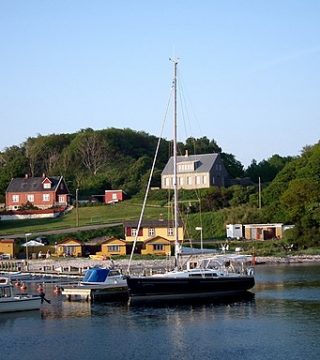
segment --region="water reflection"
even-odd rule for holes
[[[72,318],[89,317],[92,315],[91,310],[91,303],[87,302],[72,302],[58,301],[55,303],[51,303],[51,305],[46,305],[42,307],[41,311],[41,315],[42,319],[60,319],[65,318],[63,319]]]
[[[301,266],[258,266],[256,270],[256,285],[249,298],[215,302],[202,302],[143,304],[130,304],[126,302],[102,303],[92,303],[83,301],[71,302],[64,300],[61,295],[53,293],[53,285],[45,284],[46,297],[51,299],[51,304],[43,304],[41,311],[36,311],[13,314],[0,314],[0,346],[7,360],[28,359],[36,360],[41,358],[56,359],[91,360],[93,355],[98,359],[173,359],[218,359],[223,358],[236,360],[245,359],[307,359],[316,358],[320,351],[319,339],[320,335],[320,286],[319,282],[320,266],[313,267]],[[32,351],[25,352],[26,347]]]

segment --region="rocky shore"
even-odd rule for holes
[[[257,266],[259,264],[287,264],[308,263],[315,263],[320,262],[320,255],[297,255],[291,256],[289,255],[285,257],[276,257],[272,256],[260,257],[256,257],[255,261],[256,261]]]
[[[80,258],[61,258],[53,259],[38,260],[29,260],[29,271],[37,271],[45,268],[54,270],[59,268],[63,271],[71,271],[74,269],[83,269],[96,266],[109,267],[113,266],[121,270],[125,273],[127,273],[129,263],[129,259],[121,259],[113,261],[107,260],[96,260]],[[167,269],[172,269],[174,265],[174,260],[173,258],[169,260],[162,259],[148,260],[132,260],[130,268],[130,273],[138,274],[156,272],[162,272]],[[270,256],[264,257],[256,257],[253,261],[254,264],[258,266],[262,264],[288,264],[311,263],[320,263],[320,255],[300,255],[298,256],[274,257]]]

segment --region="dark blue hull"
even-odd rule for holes
[[[222,277],[209,279],[198,277],[183,278],[165,277],[128,277],[127,281],[129,289],[129,295],[132,300],[167,300],[211,298],[221,298],[221,297],[238,295],[247,291],[255,285],[255,281],[253,276],[237,277]]]

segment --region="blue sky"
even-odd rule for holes
[[[214,138],[225,152],[231,153],[247,167],[253,159],[260,161],[276,154],[283,156],[298,155],[305,145],[311,145],[319,141],[320,127],[320,1],[198,0],[106,0],[102,1],[60,0],[0,0],[0,117],[1,121],[0,150],[8,146],[22,144],[29,136],[75,132],[84,128],[102,129],[112,127],[142,130],[154,135],[159,134],[169,95],[172,75],[172,63],[167,59],[175,55],[180,58],[179,69],[189,104],[190,120],[179,131],[180,141],[190,136]],[[170,139],[170,128],[164,136]]]

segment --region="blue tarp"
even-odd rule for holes
[[[86,271],[84,278],[82,281],[85,282],[104,282],[106,279],[110,270],[109,269],[93,268],[95,269],[90,269]]]

